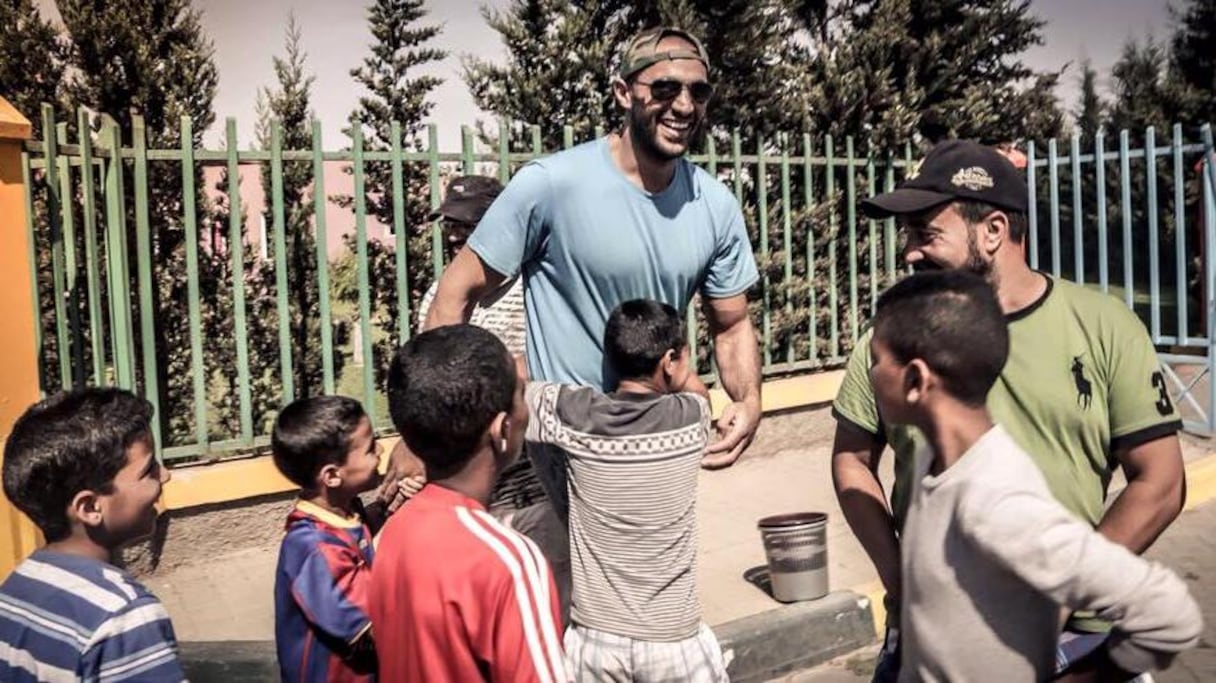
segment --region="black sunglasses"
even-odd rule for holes
[[[713,87],[710,83],[703,81],[698,81],[690,83],[686,83],[673,79],[658,79],[650,82],[636,81],[637,84],[648,86],[654,99],[665,102],[675,100],[686,86],[692,99],[696,104],[704,104],[713,96]]]

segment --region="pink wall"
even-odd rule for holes
[[[251,163],[240,165],[240,202],[246,217],[245,224],[249,242],[257,254],[262,254],[262,216],[265,215],[265,233],[267,239],[272,239],[273,222],[268,196],[262,191],[261,174],[269,171],[265,164]],[[345,249],[342,237],[355,231],[355,219],[353,209],[345,209],[331,199],[326,204],[327,251],[331,261],[339,257]],[[335,195],[353,195],[353,176],[343,170],[348,164],[341,162],[326,162],[324,177],[326,195],[331,198]],[[223,176],[224,164],[218,163],[204,167],[204,179],[207,196],[216,201],[226,194],[226,188],[220,189],[215,187]],[[369,239],[393,246],[394,240],[389,228],[379,223],[373,216],[368,216],[366,225]],[[203,242],[210,240],[207,231],[203,231]]]

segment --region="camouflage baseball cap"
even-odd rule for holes
[[[708,71],[710,67],[708,55],[700,40],[688,32],[676,27],[668,26],[661,26],[645,30],[635,36],[627,45],[623,53],[619,75],[623,79],[627,79],[642,70],[656,63],[667,60],[692,59],[702,62]],[[657,46],[666,36],[676,36],[695,46],[695,49],[679,48],[660,51]]]

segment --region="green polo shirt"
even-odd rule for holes
[[[1109,480],[1118,464],[1114,453],[1178,431],[1181,425],[1153,346],[1141,321],[1115,297],[1049,276],[1047,290],[1037,302],[1009,316],[1010,356],[987,400],[991,415],[1038,464],[1055,496],[1067,509],[1096,526],[1102,516]],[[871,331],[867,330],[852,352],[833,410],[835,416],[885,440],[895,453],[895,482],[891,502],[898,529],[902,527],[910,496],[915,448],[924,439],[915,428],[885,425],[878,414],[869,376]]]

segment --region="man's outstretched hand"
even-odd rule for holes
[[[735,401],[726,407],[717,422],[718,441],[710,445],[701,461],[701,466],[706,469],[721,469],[734,464],[747,447],[752,443],[761,418],[760,406],[754,401]]]
[[[377,499],[384,503],[388,514],[392,514],[406,501],[420,491],[426,480],[424,464],[408,448],[401,439],[390,453],[388,465],[377,494]]]

